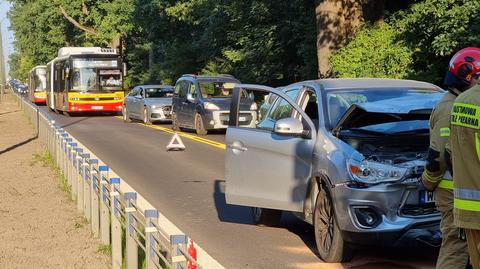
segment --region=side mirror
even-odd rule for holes
[[[64,70],[65,72],[65,78],[69,78],[70,70],[70,69],[68,66],[64,68],[66,69]]]
[[[193,102],[195,101],[195,99],[191,93],[187,93],[187,97],[186,97],[188,101]]]
[[[302,122],[300,120],[293,118],[286,118],[278,120],[275,124],[274,129],[275,133],[280,135],[293,136],[300,136],[304,135],[304,131]]]

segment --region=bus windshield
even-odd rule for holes
[[[37,75],[37,78],[35,80],[35,91],[38,92],[45,91],[46,89],[46,76],[44,75]]]
[[[89,59],[73,59],[73,68],[71,73],[72,79],[72,85],[71,89],[74,91],[88,92],[89,91],[105,91],[122,90],[122,78],[117,59],[105,59],[91,58]]]

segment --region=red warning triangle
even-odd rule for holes
[[[179,135],[175,132],[171,139],[169,143],[166,147],[167,151],[181,151],[185,150],[185,146],[182,141]]]

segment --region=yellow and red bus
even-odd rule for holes
[[[123,77],[125,70],[120,56],[115,49],[94,47],[65,47],[60,49],[56,58],[47,64],[47,105],[54,111],[68,115],[76,113],[89,112],[111,112],[116,113],[121,111],[124,97],[123,82]]]
[[[46,104],[46,66],[40,65],[41,66],[36,66],[29,72],[28,85],[28,97],[30,101],[36,104]]]

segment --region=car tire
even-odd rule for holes
[[[125,106],[124,106],[122,110],[123,121],[126,123],[128,123],[132,122],[130,116],[129,117],[128,112]]]
[[[144,124],[148,125],[151,124],[151,121],[149,117],[147,108],[145,107],[144,106],[143,115],[143,120],[142,120]]]
[[[201,115],[197,113],[195,116],[195,130],[198,136],[199,135],[207,135],[208,133],[209,132],[205,129]]]
[[[264,208],[252,207],[252,216],[255,223],[256,224],[260,226],[274,227],[279,226],[282,214],[282,210],[268,209]]]
[[[180,127],[178,123],[178,119],[177,118],[176,113],[172,113],[172,130],[175,131],[180,131]]]
[[[352,257],[352,252],[347,242],[344,241],[335,216],[334,208],[331,197],[326,189],[322,187],[317,196],[314,214],[314,225],[315,239],[319,256],[323,261],[331,263],[337,263],[349,261]]]

